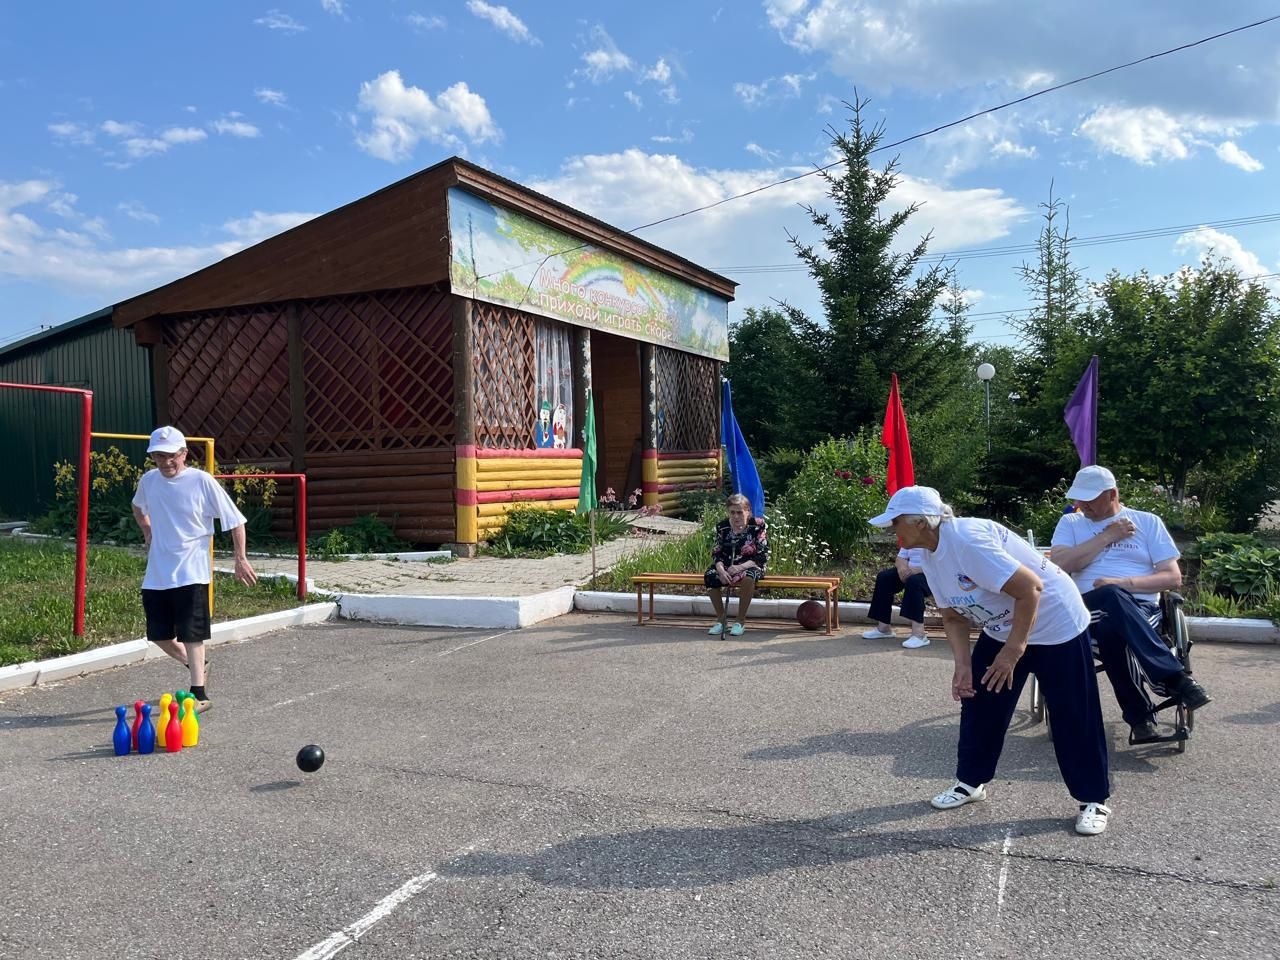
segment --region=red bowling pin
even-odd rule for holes
[[[135,717],[131,731],[131,745],[133,750],[137,752],[139,745],[139,731],[141,727],[143,700],[135,701],[134,708]]]
[[[170,718],[165,731],[165,744],[167,752],[179,752],[182,748],[182,730],[178,718],[178,703],[170,702],[169,707]]]

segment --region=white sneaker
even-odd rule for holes
[[[1111,809],[1102,803],[1089,803],[1080,805],[1075,825],[1075,831],[1082,835],[1099,835],[1105,831]]]
[[[968,803],[982,801],[988,796],[984,785],[972,786],[956,780],[952,787],[933,798],[930,802],[933,807],[940,810],[953,809]]]
[[[909,649],[916,649],[930,645],[930,639],[926,636],[918,636],[913,634],[901,644],[903,647]]]
[[[872,640],[895,638],[897,634],[891,629],[888,631],[882,631],[878,627],[862,632],[862,638]]]

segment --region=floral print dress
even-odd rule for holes
[[[751,517],[741,533],[735,533],[727,519],[719,522],[715,529],[712,551],[712,564],[704,574],[704,582],[707,587],[723,587],[716,569],[716,562],[722,563],[726,568],[735,564],[752,560],[757,566],[746,570],[744,574],[756,582],[764,575],[768,556],[768,546],[765,523],[762,519]]]

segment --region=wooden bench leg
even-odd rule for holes
[[[825,595],[826,631],[826,635],[830,636],[833,632],[833,616],[831,592],[828,590]]]
[[[637,625],[643,625],[643,584],[636,584]]]
[[[654,584],[649,584],[649,614],[648,619],[652,621],[655,617],[654,606]]]

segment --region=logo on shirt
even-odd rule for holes
[[[957,573],[957,580],[962,590],[969,592],[977,588],[978,585],[970,578],[962,573]]]

